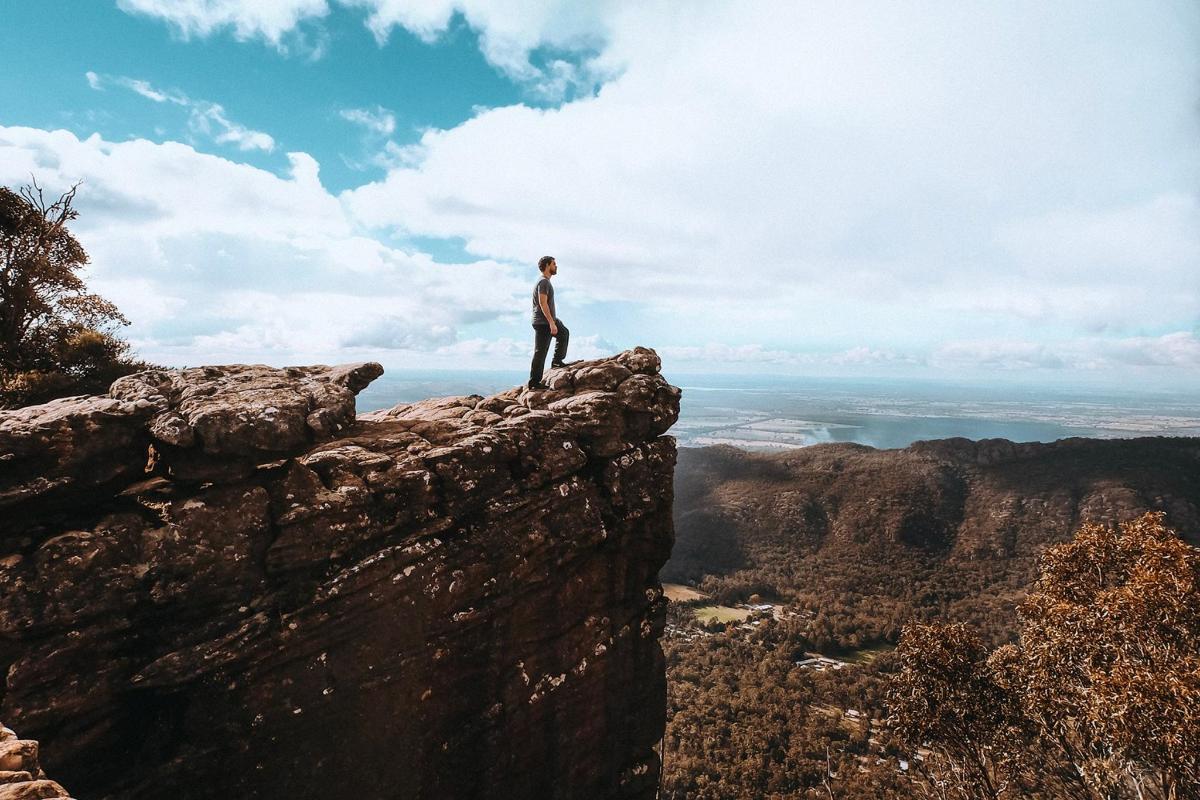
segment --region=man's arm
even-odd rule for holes
[[[543,316],[548,320],[550,333],[553,335],[557,335],[557,327],[555,319],[549,308],[548,301],[548,293],[539,291],[538,295],[539,303]]]

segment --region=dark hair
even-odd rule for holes
[[[539,258],[538,265],[539,271],[544,272],[547,266],[551,263],[555,261],[554,257],[549,255]]]

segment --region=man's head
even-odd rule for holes
[[[554,257],[550,256],[544,256],[539,259],[538,266],[540,271],[544,276],[549,277],[555,275],[557,272],[557,265]]]

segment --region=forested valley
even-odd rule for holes
[[[1047,664],[1029,665],[1016,656],[1023,640],[1062,633],[1036,616],[1036,601],[1074,583],[1091,568],[1077,559],[1102,558],[1128,566],[1171,546],[1182,575],[1172,585],[1196,585],[1200,441],[1154,438],[1122,441],[1066,440],[1047,445],[945,440],[889,452],[853,445],[819,446],[783,454],[756,455],[726,447],[681,450],[676,479],[676,547],[663,575],[670,597],[665,645],[668,673],[668,727],[664,747],[664,798],[714,798],[1040,797],[1168,797],[1171,784],[1122,778],[1105,796],[1100,772],[1085,786],[1068,785],[1073,762],[1104,737],[1099,732],[1070,752],[1041,753],[1042,768],[1022,761],[1043,745],[1029,720],[994,718],[993,710],[954,709],[989,730],[971,732],[981,742],[1004,726],[1027,746],[1001,760],[992,747],[975,761],[954,744],[963,731],[940,728],[938,714],[975,701],[1016,709],[1016,695],[1034,685]],[[1199,611],[1183,595],[1164,647],[1195,651]],[[1177,694],[1197,679],[1183,661],[1182,673],[1157,676]],[[930,692],[947,701],[940,709],[912,704]],[[1063,568],[1059,551],[1072,547],[1082,555]],[[1116,525],[1142,519],[1129,534],[1115,536]],[[1162,755],[1140,755],[1130,775]],[[1137,550],[1109,558],[1105,547]],[[1128,603],[1114,607],[1111,620],[1128,612]],[[961,671],[945,671],[930,652]],[[1095,590],[1129,592],[1125,583],[1120,584]]]

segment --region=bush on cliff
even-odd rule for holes
[[[88,263],[88,254],[66,226],[79,215],[73,205],[77,187],[48,202],[36,181],[15,191],[0,186],[0,407],[16,407],[74,394],[101,393],[118,377],[149,367],[132,358],[130,346],[114,334],[116,329],[129,323],[113,303],[88,291],[78,272]]]
[[[904,631],[897,653],[902,666],[888,693],[898,734],[913,749],[925,744],[932,750],[921,768],[925,788],[934,796],[949,798],[1163,798],[1200,797],[1200,552],[1164,526],[1162,513],[1150,513],[1114,528],[1086,523],[1072,541],[1050,548],[1042,558],[1040,579],[1020,609],[1020,642],[988,652],[977,635],[963,625],[911,625]]]

